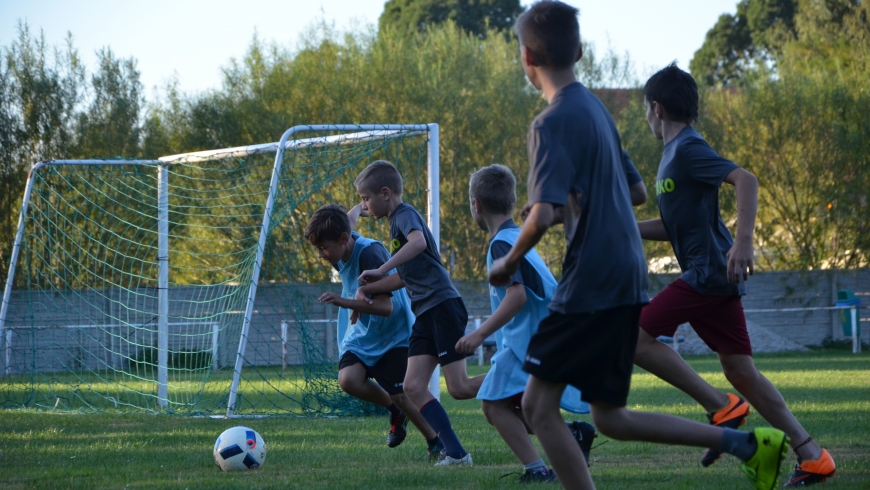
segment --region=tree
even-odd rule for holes
[[[379,21],[380,30],[392,27],[404,31],[408,30],[422,32],[429,26],[443,23],[449,20],[455,22],[457,26],[480,37],[486,35],[488,29],[506,30],[511,28],[516,18],[524,9],[517,0],[388,0]]]

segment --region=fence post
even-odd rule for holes
[[[286,370],[287,365],[288,343],[288,326],[286,321],[281,321],[281,332],[282,354],[282,370]]]
[[[483,367],[484,361],[484,348],[482,343],[476,350],[476,352],[478,359],[478,365]],[[481,324],[481,320],[478,316],[475,320],[475,332],[479,329]]]
[[[212,323],[212,339],[213,371],[219,371],[219,357],[218,359],[219,351],[219,323]]]
[[[8,328],[5,332],[5,362],[6,360],[5,369],[5,375],[11,375],[12,346],[12,330]]]

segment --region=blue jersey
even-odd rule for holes
[[[524,284],[527,299],[523,308],[506,324],[496,332],[496,341],[498,350],[511,349],[520,360],[525,359],[527,349],[532,335],[537,331],[539,323],[549,314],[549,304],[557,285],[556,280],[536,251],[532,249],[524,257],[533,268],[542,281],[544,297],[538,296],[534,291]],[[520,232],[520,228],[514,228],[501,229],[491,242],[487,256],[487,268],[490,270],[494,261],[492,253],[492,243],[496,241],[503,241],[513,246]],[[494,313],[506,296],[507,287],[498,287],[490,285],[490,296],[492,310]]]
[[[537,278],[523,278],[523,285],[525,289],[526,301],[522,309],[509,321],[495,333],[498,352],[492,358],[492,366],[479,391],[477,398],[484,400],[502,400],[524,391],[529,375],[522,370],[522,363],[526,356],[531,337],[538,329],[540,322],[550,314],[549,305],[558,284],[556,280],[536,251],[532,249],[523,258],[531,266]],[[575,413],[589,413],[589,405],[582,401],[580,391],[571,386],[567,386],[560,400],[560,408]],[[504,241],[513,247],[520,233],[520,229],[511,222],[500,229],[490,243],[487,255],[487,266],[489,271],[494,261],[493,252],[493,244],[498,241]],[[495,312],[506,297],[507,287],[490,286],[491,311]],[[528,286],[529,284],[542,285],[543,297]]]
[[[349,324],[350,310],[339,307],[338,324],[339,356],[350,350],[368,366],[373,366],[388,351],[395,347],[408,347],[411,329],[416,319],[411,310],[410,301],[403,287],[392,293],[393,312],[389,317],[362,313],[355,324]],[[385,258],[390,257],[380,242],[363,237],[354,232],[355,244],[349,261],[339,261],[337,267],[342,283],[342,298],[354,299],[358,288],[358,279],[362,271],[360,265],[360,255],[367,247],[381,247]],[[391,270],[387,275],[395,274],[395,270]]]

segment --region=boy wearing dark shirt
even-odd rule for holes
[[[635,363],[690,395],[706,409],[711,425],[735,428],[744,423],[750,411],[746,401],[730,393],[724,394],[707,383],[671,349],[656,341],[659,335],[673,336],[679,324],[688,322],[706,344],[718,354],[726,378],[772,426],[782,429],[790,438],[799,463],[786,486],[802,486],[822,482],[835,474],[835,464],[829,453],[814,442],[787,407],[783,398],[774,385],[755,368],[741,300],[746,293],[744,283],[753,272],[753,236],[757,207],[757,178],[715,152],[692,126],[698,119],[699,96],[697,86],[691,75],[672,64],[652,76],[643,90],[648,123],[654,135],[665,144],[657,176],[656,189],[661,218],[639,222],[641,237],[652,240],[670,241],[683,273],[679,278],[656,296],[642,314]],[[718,190],[723,181],[735,186],[737,205],[737,233],[735,241],[720,216]],[[708,450],[700,461],[704,467],[719,459],[720,451]]]
[[[556,222],[564,223],[567,245],[562,277],[550,305],[550,313],[531,340],[523,369],[530,373],[522,408],[529,424],[538,437],[561,483],[568,488],[595,488],[582,455],[559,412],[559,400],[568,384],[580,389],[584,401],[590,403],[594,424],[600,432],[616,440],[635,440],[716,448],[740,458],[757,489],[775,487],[781,461],[789,440],[782,430],[759,428],[753,434],[706,425],[667,415],[628,411],[626,407],[641,309],[648,301],[646,264],[623,166],[620,138],[612,119],[601,102],[576,80],[572,66],[582,55],[576,9],[558,1],[543,1],[533,4],[515,23],[520,42],[522,66],[530,82],[544,94],[550,104],[533,122],[529,132],[529,214],[510,253],[491,266],[490,281],[493,285],[508,285],[522,258]]]
[[[375,161],[363,170],[354,182],[362,201],[362,209],[375,218],[390,217],[390,252],[393,256],[378,269],[363,271],[359,277],[358,299],[366,300],[367,296],[391,291],[404,287],[408,293],[416,320],[412,328],[408,356],[408,367],[404,382],[405,392],[439,436],[444,445],[443,454],[434,455],[440,459],[436,465],[472,465],[472,457],[461,445],[453,430],[448,416],[441,404],[429,391],[428,383],[437,365],[441,365],[450,395],[457,399],[469,399],[476,396],[484,377],[480,376],[471,379],[467,377],[465,355],[455,351],[455,344],[464,334],[468,318],[464,304],[440,259],[434,239],[422,216],[411,206],[402,201],[402,178],[396,168],[387,161]],[[384,277],[394,267],[398,273]]]

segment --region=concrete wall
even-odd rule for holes
[[[6,325],[11,332],[11,345],[0,340],[0,372],[20,373],[30,371],[33,365],[37,371],[125,369],[144,347],[156,345],[157,292],[153,289],[118,290],[92,290],[78,294],[16,291],[13,295]],[[770,312],[757,310],[833,306],[838,289],[853,289],[864,305],[870,305],[870,269],[851,271],[769,272],[755,274],[747,283],[748,294],[744,299],[747,319],[799,344],[816,345],[829,335],[836,339],[844,339],[837,311]],[[315,285],[266,284],[259,286],[245,356],[248,365],[282,365],[281,322],[288,322],[288,348],[286,360],[290,365],[336,359],[336,308],[316,302],[324,290],[339,291],[337,284]],[[221,348],[218,353],[219,365],[228,366],[234,362],[248,291],[246,286],[190,286],[170,288],[170,323],[183,324],[170,326],[170,349],[211,350],[211,324],[218,323]],[[472,317],[490,315],[488,291],[483,281],[458,281],[457,285]],[[653,295],[671,282],[676,276],[650,275],[650,290]],[[870,343],[870,312],[860,309],[862,320],[862,340]],[[314,319],[314,322],[301,322],[296,319]]]

